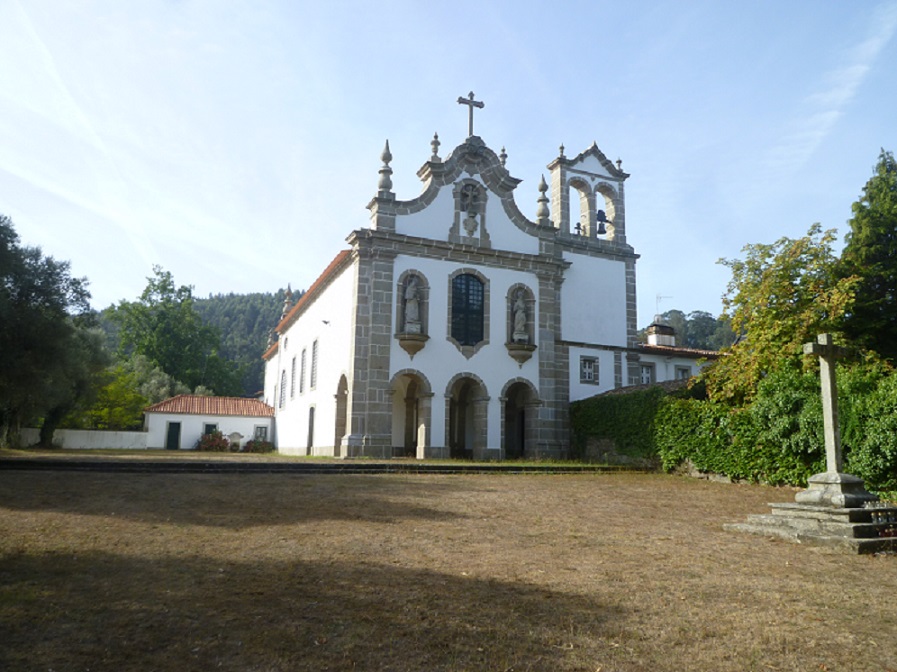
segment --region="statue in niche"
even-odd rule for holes
[[[513,313],[513,331],[512,342],[528,344],[529,338],[526,327],[527,323],[526,307],[523,290],[518,289],[512,311]]]
[[[473,237],[476,233],[479,224],[477,220],[477,216],[479,205],[479,190],[474,184],[467,184],[462,188],[460,196],[460,211],[467,213],[463,221],[463,226],[468,236]]]
[[[416,276],[412,276],[407,283],[404,294],[404,333],[421,334],[420,303],[420,296],[419,281]]]

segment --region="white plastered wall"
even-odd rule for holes
[[[626,276],[625,263],[621,260],[590,257],[565,251],[563,259],[573,263],[567,270],[562,288],[562,338],[567,341],[598,345],[626,347]]]
[[[341,375],[349,376],[351,364],[351,342],[354,326],[354,292],[356,281],[356,264],[351,264],[346,267],[304,311],[280,338],[278,351],[266,366],[266,397],[270,394],[268,401],[275,409],[278,452],[289,454],[308,455],[309,408],[315,407],[313,447],[311,454],[332,455],[335,435],[337,386]],[[318,342],[316,386],[312,389],[310,383],[314,341]],[[287,389],[283,407],[279,406],[279,386],[283,370],[287,375]],[[298,379],[302,374],[301,358],[303,349],[306,353],[305,387]],[[292,357],[296,358],[296,380],[294,393],[292,379]]]
[[[440,240],[448,240],[454,219],[454,206],[453,185],[446,185],[440,189],[439,193],[432,203],[422,211],[396,218],[396,233]],[[537,255],[539,251],[539,240],[522,231],[509,220],[499,197],[490,191],[487,198],[485,222],[492,249],[501,250],[509,250]],[[483,185],[479,177],[464,173],[457,180],[473,179]],[[533,193],[532,210],[535,211],[537,193]]]
[[[269,439],[272,432],[272,419],[268,417],[256,417],[157,413],[147,413],[147,433],[146,448],[151,449],[165,449],[169,423],[177,422],[181,424],[179,449],[192,449],[203,433],[206,424],[215,424],[226,438],[233,432],[242,433],[241,446],[254,437],[255,426],[267,427]]]
[[[571,346],[569,349],[570,401],[577,401],[615,388],[615,360],[614,351],[603,349]],[[582,383],[580,377],[580,362],[583,357],[591,358],[597,360],[597,379],[595,383]]]
[[[640,356],[640,364],[648,364],[653,365],[655,373],[655,378],[654,382],[664,382],[677,379],[677,367],[686,367],[690,370],[690,375],[696,375],[703,367],[705,363],[698,364],[699,360],[694,358],[672,355],[667,355],[648,353],[642,353]]]

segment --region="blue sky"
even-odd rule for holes
[[[718,315],[729,274],[716,260],[740,256],[743,245],[803,235],[814,221],[845,234],[852,202],[858,198],[881,149],[897,149],[897,1],[681,2],[340,2],[201,0],[78,0],[0,0],[0,212],[12,216],[22,241],[72,263],[73,274],[89,277],[95,308],[139,296],[155,263],[172,272],[177,283],[195,286],[195,295],[307,288],[354,230],[366,226],[384,140],[391,142],[394,189],[400,199],[420,193],[416,170],[428,159],[433,132],[439,132],[443,157],[466,137],[467,110],[455,101],[472,90],[487,106],[476,113],[475,130],[495,151],[507,147],[509,171],[523,180],[516,192],[520,209],[534,219],[539,178],[563,142],[570,157],[594,142],[631,175],[626,184],[627,237],[638,253],[639,325],[644,326],[659,309],[704,310]]]

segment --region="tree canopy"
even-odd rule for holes
[[[233,364],[219,355],[220,336],[216,329],[203,322],[194,305],[191,286],[176,287],[171,273],[158,266],[153,266],[153,275],[138,300],[133,302],[122,301],[116,308],[112,317],[119,325],[120,350],[123,354],[143,356],[171,377],[192,389],[201,386],[212,389],[219,395],[234,395],[240,392],[238,371]]]
[[[836,272],[838,257],[833,253],[834,230],[823,231],[819,224],[814,224],[803,238],[792,239],[784,237],[772,244],[755,244],[744,247],[745,259],[719,260],[733,272],[724,299],[724,310],[731,320],[732,330],[741,337],[727,352],[727,356],[716,361],[705,371],[708,393],[712,398],[738,403],[752,400],[761,379],[777,370],[790,358],[800,357],[802,343],[815,339],[819,332],[840,332],[842,319],[852,305],[857,280],[855,276],[839,277]]]
[[[38,247],[21,246],[10,217],[0,215],[0,446],[14,443],[23,424],[44,417],[50,430],[79,397],[87,393],[95,376],[105,365],[101,336],[88,330],[89,296],[86,279],[71,277],[69,264],[44,255]]]
[[[284,306],[285,290],[281,289],[277,293],[221,294],[195,300],[195,308],[206,323],[218,329],[221,334],[221,356],[235,362],[242,371],[242,393],[248,396],[256,394],[263,388],[264,365],[262,355],[266,349],[269,334],[279,321]],[[301,297],[302,292],[294,292],[293,301]]]
[[[872,176],[864,187],[862,197],[852,205],[853,217],[849,222],[851,229],[847,235],[839,270],[841,277],[857,276],[856,298],[850,310],[845,315],[843,328],[846,336],[854,342],[877,353],[885,359],[893,363],[897,360],[897,164],[892,153],[882,150]]]

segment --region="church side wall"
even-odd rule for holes
[[[267,365],[265,383],[266,399],[276,410],[276,445],[280,453],[297,455],[334,455],[337,389],[341,375],[349,376],[351,356],[351,336],[353,332],[352,309],[355,272],[353,264],[343,270],[280,338],[278,352]],[[315,385],[311,386],[311,380],[315,343],[317,343],[317,369]],[[280,403],[280,382],[286,371],[286,390],[282,407]],[[308,449],[310,415],[314,407],[312,449]],[[304,350],[306,361],[304,383],[302,379],[302,354]],[[296,383],[292,379],[292,364],[294,356],[296,360]]]

